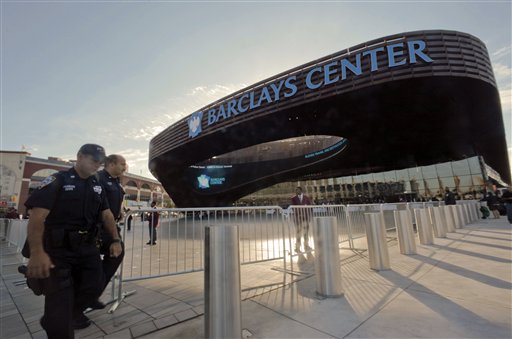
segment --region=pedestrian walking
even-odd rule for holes
[[[146,244],[149,245],[156,245],[157,237],[157,228],[159,225],[159,212],[155,211],[149,213],[148,218],[149,224],[148,224],[150,239]],[[151,206],[152,208],[156,210],[156,201],[152,201]]]

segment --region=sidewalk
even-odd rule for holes
[[[435,238],[435,245],[429,246],[418,245],[418,255],[401,255],[396,241],[389,241],[391,270],[378,272],[370,270],[366,252],[355,252],[344,249],[341,253],[344,296],[340,298],[326,299],[317,296],[313,256],[294,257],[293,272],[283,272],[281,262],[277,261],[242,266],[242,325],[244,337],[259,338],[510,338],[512,334],[512,243],[512,227],[503,216],[500,220],[483,220],[448,234],[448,238]],[[114,314],[108,314],[104,309],[87,314],[95,322],[89,328],[75,332],[78,338],[204,338],[203,272],[183,275],[144,280],[126,284],[124,290],[137,290],[136,294],[128,297]],[[34,296],[24,285],[16,286],[21,276],[15,272],[20,257],[3,243],[2,248],[1,311],[0,338],[46,338],[37,321],[42,314],[43,298]]]

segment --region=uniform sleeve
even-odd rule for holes
[[[57,175],[51,175],[43,180],[38,188],[32,192],[32,193],[26,201],[25,206],[29,209],[36,207],[51,210],[55,204],[58,194],[60,190],[60,182],[58,179]]]
[[[101,205],[100,210],[103,211],[111,208],[110,207],[107,197],[106,191],[104,188],[103,191]]]

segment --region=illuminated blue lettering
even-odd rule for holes
[[[403,49],[403,43],[396,43],[398,44],[389,45],[387,46],[388,60],[388,66],[390,67],[394,67],[406,64],[407,60],[406,58],[401,59],[400,61],[396,62],[395,58],[404,54]],[[396,50],[394,49],[400,46],[400,50]]]
[[[265,100],[269,103],[273,102],[272,101],[270,94],[267,88],[268,87],[263,87],[260,96],[257,106],[259,107],[262,103],[263,100]]]
[[[229,118],[230,115],[231,117],[231,112],[235,116],[239,114],[236,110],[235,107],[237,103],[237,101],[238,100],[234,99],[228,102],[227,114]]]
[[[274,101],[278,101],[280,99],[279,97],[279,93],[283,85],[284,81],[285,80],[280,80],[278,88],[273,82],[270,86],[274,92]]]
[[[345,80],[347,76],[347,67],[353,74],[357,75],[361,75],[362,73],[361,58],[361,54],[357,54],[356,57],[356,65],[353,65],[349,60],[345,59],[341,59],[341,64],[342,80]]]
[[[321,72],[322,72],[322,68],[320,67],[316,67],[309,71],[306,77],[306,84],[309,89],[316,89],[322,86],[323,82],[321,80],[321,82],[317,84],[313,84],[311,80],[312,77],[314,73]]]
[[[238,106],[238,111],[241,113],[246,112],[248,109],[247,105],[246,107],[244,107],[242,106],[242,102],[244,98],[248,98],[249,94],[247,93],[245,93],[239,98],[237,108]]]
[[[370,55],[371,68],[371,72],[378,70],[377,52],[382,52],[384,51],[384,47],[381,47],[368,51],[363,52],[363,56]]]
[[[286,88],[290,90],[290,92],[286,92],[284,93],[284,97],[288,98],[296,94],[298,89],[296,85],[293,82],[291,82],[296,80],[296,76],[295,75],[287,78],[284,85]]]
[[[223,103],[221,106],[220,104],[217,114],[217,121],[219,121],[221,117],[224,119],[228,118],[227,117],[226,114]]]
[[[250,97],[250,104],[249,108],[252,109],[253,109],[259,106],[260,105],[255,105],[254,102],[254,90],[252,93],[251,91],[249,95]]]
[[[210,109],[208,112],[208,125],[210,125],[216,122],[217,120],[217,118],[215,114],[215,109]]]
[[[429,63],[434,61],[429,57],[429,56],[423,53],[424,48],[425,50],[426,44],[424,41],[420,40],[416,40],[412,41],[407,41],[408,46],[410,63],[416,63],[416,55],[418,56],[425,61]]]
[[[336,73],[336,69],[330,68],[336,66],[338,63],[336,61],[328,64],[324,65],[324,81],[325,85],[329,85],[329,84],[337,82],[339,80],[339,76],[337,75],[333,78],[329,77],[333,74]]]
[[[330,62],[322,66],[316,66],[308,70],[305,79],[306,89],[313,90],[347,79],[347,76],[358,76],[363,74],[362,57],[369,56],[370,72],[379,71],[378,58],[381,53],[387,53],[387,65],[380,66],[390,68],[404,65],[408,63],[412,64],[417,63],[419,59],[428,63],[434,62],[425,52],[427,46],[424,40],[412,40],[383,46],[357,53],[345,58]],[[221,119],[228,119],[261,106],[266,103],[270,104],[284,98],[290,98],[298,93],[297,75],[292,75],[252,91],[245,93],[238,98],[223,102],[218,107],[209,109],[207,113],[207,126],[215,124]],[[330,152],[335,147],[329,147],[324,152]],[[408,51],[404,51],[406,42]],[[365,72],[369,71],[365,68]]]

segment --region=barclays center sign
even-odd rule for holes
[[[329,85],[344,81],[350,77],[357,77],[367,73],[375,72],[384,68],[392,68],[409,64],[415,64],[419,62],[432,63],[433,59],[425,53],[426,43],[422,40],[411,40],[403,42],[391,44],[364,51],[351,56],[352,62],[346,57],[340,57],[320,66],[313,67],[306,72],[301,85],[296,74],[292,75],[265,86],[260,89],[244,93],[228,101],[223,102],[205,111],[199,111],[192,114],[188,119],[189,137],[193,138],[201,134],[203,127],[207,128],[227,119],[235,119],[239,116],[263,105],[275,103],[297,95],[300,87],[305,91],[313,91]],[[377,58],[382,55],[386,56],[386,63],[379,66]]]

